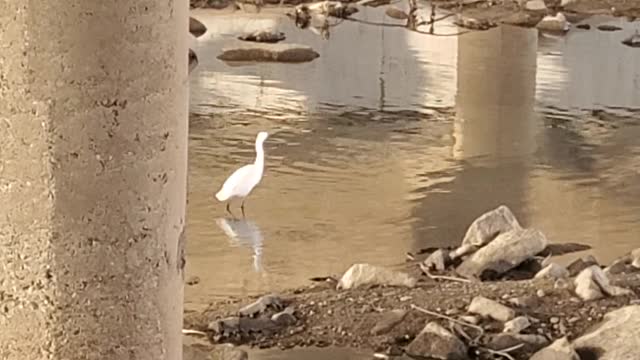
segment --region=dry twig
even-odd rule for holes
[[[470,283],[471,281],[467,279],[458,277],[449,276],[441,275],[437,275],[431,274],[429,270],[423,263],[419,263],[419,266],[422,271],[430,278],[434,280],[444,280],[455,281],[459,282]]]
[[[515,358],[508,353],[515,350],[516,350],[524,346],[524,344],[519,344],[514,346],[500,350],[494,350],[487,348],[480,348],[485,351],[486,351],[491,354],[501,356],[509,360],[515,360]]]
[[[463,326],[465,326],[478,330],[480,333],[480,337],[483,333],[484,335],[484,329],[483,331],[482,327],[459,320],[446,315],[440,314],[436,312],[433,312],[417,306],[415,304],[411,304],[411,308],[418,311],[426,314],[432,316],[447,320]]]

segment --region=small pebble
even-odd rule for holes
[[[540,290],[537,290],[536,295],[539,297],[544,297],[546,294],[545,293],[542,289],[538,289]]]
[[[400,299],[401,302],[405,302],[410,300],[413,298],[410,296],[402,296]]]
[[[469,315],[465,315],[467,316],[460,316],[459,319],[465,322],[470,324],[477,325],[479,322],[479,318],[475,316]]]
[[[568,333],[568,330],[566,326],[562,321],[559,325],[559,329],[560,333],[564,335]]]
[[[559,322],[559,318],[557,317],[551,317],[550,319],[550,323],[555,324],[557,324]]]

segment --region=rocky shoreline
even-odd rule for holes
[[[370,350],[375,358],[494,359],[621,359],[640,358],[638,340],[633,338],[634,327],[640,324],[640,251],[635,250],[604,268],[592,256],[579,258],[566,267],[554,262],[552,256],[585,248],[572,244],[552,244],[538,230],[522,228],[508,208],[502,206],[479,217],[470,227],[461,245],[454,249],[432,249],[422,254],[409,254],[405,269],[388,269],[366,264],[355,264],[341,277],[317,278],[307,287],[251,299],[231,299],[213,303],[203,312],[186,312],[184,326],[189,334],[206,338],[209,345],[202,345],[202,351],[210,351],[220,344],[245,345],[262,348],[277,348],[341,346]]]

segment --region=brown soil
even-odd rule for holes
[[[541,334],[551,340],[566,336],[572,339],[584,333],[601,319],[605,313],[637,301],[637,296],[640,292],[640,273],[615,276],[611,279],[613,283],[633,290],[636,295],[583,302],[578,300],[570,289],[555,288],[551,280],[504,281],[489,283],[468,283],[432,280],[423,275],[414,289],[385,287],[339,291],[335,290],[335,282],[327,281],[280,294],[285,303],[295,309],[296,323],[278,331],[274,334],[251,334],[236,338],[222,339],[218,341],[264,348],[278,347],[284,349],[300,346],[347,346],[391,354],[401,354],[401,348],[410,342],[423,328],[426,322],[436,320],[447,328],[449,322],[411,309],[412,304],[428,310],[453,317],[464,314],[473,297],[480,295],[499,301],[515,309],[519,315],[527,315],[539,320],[523,333]],[[211,303],[208,310],[201,312],[186,312],[185,317],[185,328],[201,330],[213,335],[207,326],[213,321],[236,315],[239,309],[258,298],[233,299]],[[371,330],[387,310],[404,309],[410,311],[404,320],[385,334],[373,337]],[[481,324],[487,333],[500,333],[503,324],[484,320]],[[523,297],[535,302],[527,307],[517,307],[508,304],[507,299]],[[534,349],[520,350],[512,353],[515,359],[527,359]],[[489,359],[488,354],[479,349],[479,359]],[[487,341],[479,341],[482,347]],[[475,329],[467,329],[472,334]]]

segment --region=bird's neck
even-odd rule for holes
[[[263,148],[262,143],[256,143],[255,152],[256,150],[256,158],[254,162],[254,164],[261,168],[265,167],[264,166],[264,152]]]

